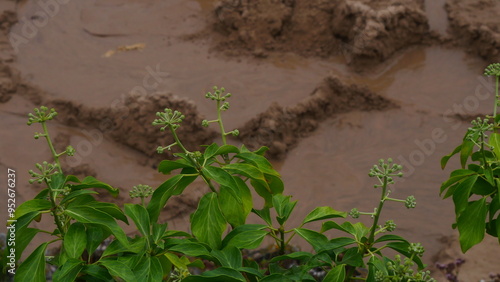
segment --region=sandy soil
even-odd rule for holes
[[[40,188],[27,184],[27,171],[50,156],[43,142],[33,140],[32,133],[40,129],[25,127],[26,114],[41,103],[56,107],[60,114],[50,128],[61,149],[70,142],[77,150],[77,156],[66,161],[67,170],[79,175],[92,175],[121,189],[119,198],[102,197],[117,203],[128,202],[127,192],[133,185],[146,184],[156,187],[165,180],[154,168],[160,158],[155,152],[156,146],[169,144],[170,138],[150,125],[155,112],[171,106],[187,115],[186,122],[180,131],[183,140],[190,147],[211,142],[217,133],[216,127],[202,128],[199,121],[213,118],[213,105],[202,97],[213,85],[221,83],[233,93],[230,110],[224,114],[227,129],[238,128],[242,135],[233,144],[267,145],[291,195],[300,200],[291,227],[317,205],[329,205],[339,210],[372,210],[378,195],[366,173],[380,157],[392,157],[406,166],[404,182],[393,187],[393,195],[403,197],[414,193],[419,205],[414,212],[398,206],[388,206],[388,212],[397,223],[399,234],[424,244],[428,250],[424,260],[431,266],[437,261],[445,263],[457,256],[466,258],[462,281],[477,281],[496,271],[500,262],[498,242],[489,240],[461,256],[451,225],[454,219],[452,202],[439,199],[437,189],[450,171],[440,171],[438,160],[457,144],[468,126],[468,117],[490,112],[491,83],[480,76],[488,62],[462,52],[468,48],[486,58],[495,57],[496,48],[488,47],[491,37],[470,35],[481,27],[482,15],[490,13],[485,24],[492,31],[499,18],[497,9],[487,9],[489,2],[447,1],[452,38],[463,38],[467,48],[453,49],[437,44],[447,24],[442,13],[431,13],[429,1],[319,1],[246,1],[174,0],[170,1],[94,0],[69,2],[52,15],[46,15],[36,1],[4,1],[0,3],[0,106],[1,129],[0,167],[18,170],[18,203],[32,198]],[[186,229],[187,218],[205,189],[201,182],[171,202],[162,217],[173,228]],[[367,65],[371,71],[359,72],[353,66]],[[24,37],[26,41],[10,44],[15,35]],[[444,141],[433,138],[438,130],[444,132]],[[41,26],[27,34],[30,22]],[[42,221],[38,226],[46,226],[50,222]],[[5,202],[5,195],[0,193],[0,201]]]

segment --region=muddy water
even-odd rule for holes
[[[149,68],[159,68],[161,80],[147,92],[169,92],[193,100],[202,114],[208,117],[213,116],[212,104],[206,102],[202,95],[214,85],[223,85],[233,93],[232,109],[226,113],[227,128],[239,127],[274,102],[284,105],[293,105],[308,96],[326,75],[335,74],[347,82],[363,85],[377,93],[398,102],[402,108],[385,112],[354,112],[333,117],[325,122],[309,137],[304,139],[278,164],[289,193],[299,200],[296,219],[291,225],[297,224],[303,216],[318,205],[330,205],[339,210],[347,211],[354,207],[369,212],[376,204],[378,195],[367,175],[369,168],[380,158],[392,157],[408,166],[405,182],[395,185],[393,197],[404,197],[412,193],[417,197],[418,207],[413,211],[396,204],[386,207],[398,225],[402,234],[422,243],[430,250],[438,250],[438,238],[454,233],[450,228],[453,218],[451,203],[440,200],[438,192],[441,181],[448,175],[439,168],[439,159],[457,145],[467,125],[442,116],[454,112],[454,105],[463,105],[465,114],[488,113],[491,102],[470,98],[482,83],[479,77],[486,63],[466,55],[463,51],[431,47],[413,48],[401,53],[367,73],[362,74],[351,72],[342,57],[326,60],[306,59],[290,54],[271,55],[265,59],[229,58],[210,52],[208,40],[186,41],[179,37],[201,31],[205,25],[205,13],[210,11],[213,1],[133,1],[129,0],[95,1],[69,1],[28,44],[20,45],[16,66],[25,78],[55,97],[75,101],[91,107],[109,107],[119,102],[137,86],[143,86]],[[92,147],[82,161],[95,168],[98,178],[124,189],[124,201],[127,188],[140,183],[156,186],[165,179],[151,168],[141,165],[145,158],[130,148],[106,140]],[[30,163],[48,158],[48,151],[38,151],[42,146],[39,141],[34,145],[30,132],[26,133],[21,116],[33,105],[19,97],[0,107],[3,122],[17,131],[1,142],[2,165],[16,165],[21,172],[30,169]],[[120,46],[145,43],[145,49],[118,53],[106,59],[103,54]],[[20,10],[20,17],[33,15],[39,8],[33,1],[28,1]],[[58,124],[57,130],[78,135],[70,140],[79,145],[85,136],[75,130]],[[23,186],[22,197],[27,199],[37,193],[32,187]],[[431,20],[431,25],[441,32],[445,23]],[[25,145],[27,149],[22,154],[8,148]],[[428,12],[438,2],[427,1]],[[437,139],[430,141],[436,129],[441,133]],[[184,228],[181,218],[172,227]],[[12,32],[22,32],[22,25],[16,25]],[[432,18],[443,18],[441,13],[432,13]],[[28,175],[22,174],[19,179],[25,183]],[[202,193],[193,188],[193,193]]]

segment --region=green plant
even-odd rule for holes
[[[452,228],[458,228],[461,248],[464,253],[472,247],[483,240],[485,232],[495,237],[499,237],[500,231],[500,220],[498,214],[500,207],[500,169],[499,165],[500,157],[500,134],[498,133],[500,117],[497,113],[497,108],[499,104],[499,94],[500,64],[490,64],[485,71],[485,75],[495,77],[496,83],[496,92],[494,102],[493,116],[487,116],[483,119],[479,118],[471,122],[472,126],[467,131],[461,144],[455,148],[452,152],[441,159],[441,165],[444,169],[452,155],[459,154],[461,168],[451,172],[449,179],[442,183],[440,193],[444,199],[452,197],[455,206],[456,222]]]
[[[304,228],[308,223],[346,217],[347,213],[326,206],[314,208],[297,228],[289,228],[287,222],[298,202],[283,194],[284,185],[280,175],[265,157],[266,146],[252,152],[243,145],[239,147],[227,144],[227,135],[238,135],[238,130],[225,131],[221,113],[230,108],[227,100],[231,95],[225,93],[225,89],[214,87],[213,93],[209,92],[206,97],[216,102],[217,119],[203,122],[204,127],[214,123],[218,124],[222,143],[204,146],[202,151],[190,151],[183,145],[176,131],[185,117],[179,112],[168,109],[157,113],[153,124],[172,134],[175,143],[157,148],[158,154],[168,150],[176,150],[175,159],[159,162],[158,171],[170,177],[154,190],[146,185],[135,185],[129,193],[131,198],[140,198],[140,204],[125,204],[123,209],[113,204],[95,200],[96,191],[91,188],[102,188],[116,196],[118,190],[91,177],[80,180],[74,176],[64,175],[58,157],[74,154],[74,149],[69,146],[62,154],[55,151],[46,125],[57,113],[44,107],[35,110],[35,114],[30,114],[29,124],[38,123],[42,125],[43,133],[36,133],[35,138],[45,137],[55,161],[36,165],[41,173],[29,172],[35,178],[30,182],[38,182],[47,186],[35,198],[22,204],[16,211],[18,241],[18,257],[36,234],[42,232],[52,235],[54,239],[39,246],[20,265],[15,278],[19,281],[45,281],[45,263],[55,266],[54,281],[108,281],[112,280],[139,281],[316,281],[311,272],[319,269],[327,273],[323,281],[348,281],[352,279],[371,281],[431,281],[426,273],[412,271],[415,262],[420,270],[424,267],[421,260],[423,249],[419,244],[413,244],[398,235],[380,235],[397,227],[391,219],[380,226],[379,218],[386,201],[404,202],[409,209],[415,207],[415,199],[412,195],[405,200],[390,198],[389,185],[394,183],[394,177],[402,177],[401,167],[389,159],[374,166],[369,175],[378,179],[380,183],[374,186],[381,188],[380,203],[373,213],[365,213],[352,209],[351,216],[370,215],[373,219],[373,226],[367,227],[361,223],[325,221],[320,232]],[[171,198],[182,194],[199,177],[210,189],[199,200],[198,206],[190,218],[190,233],[168,229],[167,223],[159,223],[160,214]],[[273,239],[279,252],[264,266],[243,255],[244,249],[257,249],[267,236]],[[289,241],[297,234],[312,246],[315,252],[290,251]],[[39,220],[43,214],[53,217],[55,230],[43,230],[28,227],[33,220]],[[133,237],[126,235],[118,221],[128,224],[130,219],[135,225],[139,233]],[[393,261],[382,254],[385,248],[393,249],[406,257],[402,265],[399,256]],[[57,254],[49,260],[45,253],[49,244],[62,242]],[[350,236],[328,239],[324,233],[332,228],[346,233]],[[252,212],[262,220],[262,224],[247,224],[247,218]],[[254,205],[251,189],[264,201],[262,208]],[[367,277],[356,276],[356,268],[369,268]],[[206,270],[198,275],[191,274],[190,266]],[[111,239],[104,252],[98,251],[98,246]]]

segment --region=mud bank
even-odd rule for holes
[[[458,44],[464,47],[470,52],[474,53],[490,61],[495,62],[500,59],[500,22],[499,18],[500,12],[500,5],[498,1],[490,0],[470,1],[472,0],[448,0],[445,7],[447,12],[451,30],[454,37]]]
[[[288,107],[283,107],[276,103],[270,106],[267,110],[245,124],[241,131],[242,133],[240,138],[242,142],[251,148],[255,149],[261,146],[269,146],[268,156],[276,158],[281,158],[299,142],[301,138],[306,137],[312,132],[318,128],[319,123],[335,114],[343,113],[353,111],[361,111],[384,110],[399,107],[396,103],[357,85],[347,85],[334,76],[329,76],[313,91],[309,97],[296,105]]]
[[[343,53],[349,63],[374,62],[382,62],[396,52],[408,46],[430,42],[436,35],[430,32],[428,20],[423,10],[424,1],[418,0],[398,1],[394,0],[378,1],[338,1],[316,0],[312,1],[296,0],[268,1],[244,1],[222,0],[215,9],[215,19],[214,30],[220,34],[216,48],[228,55],[252,54],[257,57],[266,57],[268,52],[294,52],[302,55],[326,57]]]

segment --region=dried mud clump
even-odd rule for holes
[[[357,110],[367,111],[376,110],[383,110],[398,107],[395,103],[372,92],[365,88],[360,87],[356,85],[347,85],[341,82],[338,78],[330,76],[324,79],[323,83],[313,91],[309,97],[296,105],[289,107],[283,107],[275,103],[268,108],[267,110],[245,124],[241,131],[240,139],[251,148],[254,149],[265,145],[270,147],[268,155],[274,158],[281,158],[285,156],[287,152],[297,144],[300,138],[306,137],[318,127],[319,123],[332,115]]]
[[[229,55],[239,55],[247,53],[257,56],[266,56],[267,52],[274,51],[289,51],[308,56],[317,56],[326,57],[331,55],[344,54],[351,63],[368,60],[381,62],[398,50],[413,44],[420,44],[430,37],[428,20],[424,13],[422,0],[401,0],[371,1],[365,0],[361,1],[297,0],[280,0],[273,1],[263,0],[251,1],[221,0],[215,9],[215,30],[222,36],[215,48]]]
[[[500,2],[492,0],[477,0],[473,1],[465,0],[448,0],[445,7],[447,12],[452,33],[459,44],[465,46],[469,51],[477,54],[485,59],[492,61],[498,61],[500,57]]]
[[[160,144],[164,146],[174,142],[170,132],[161,132],[159,127],[151,124],[156,117],[155,113],[160,112],[167,108],[180,111],[186,118],[177,132],[184,146],[190,149],[199,150],[199,144],[206,144],[211,143],[215,133],[201,126],[201,119],[195,105],[191,102],[171,94],[165,95],[156,93],[152,95],[131,95],[126,98],[114,108],[94,109],[62,99],[49,101],[49,105],[57,109],[59,113],[58,118],[67,125],[86,128],[91,127],[98,131],[93,134],[102,134],[102,136],[109,136],[117,142],[127,145],[141,152],[150,157],[159,157],[155,150]]]

